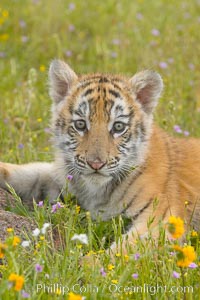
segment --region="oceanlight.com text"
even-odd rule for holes
[[[36,287],[38,293],[43,292],[49,294],[53,294],[58,293],[64,295],[70,292],[73,292],[78,294],[91,293],[110,293],[112,294],[117,293],[122,294],[124,293],[141,294],[143,293],[152,295],[168,293],[173,294],[180,293],[184,294],[189,293],[193,293],[193,286],[171,286],[169,287],[166,285],[163,286],[157,285],[156,286],[144,283],[142,286],[132,285],[128,285],[110,284],[99,287],[98,285],[91,285],[89,284],[85,285],[81,285],[78,283],[70,286],[57,283],[48,284],[38,283]]]

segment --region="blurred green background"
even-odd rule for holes
[[[111,0],[104,1],[90,0],[85,1],[21,0],[1,0],[0,7],[0,144],[0,160],[19,163],[37,160],[51,160],[53,155],[50,141],[51,137],[49,126],[51,119],[50,109],[51,101],[48,95],[48,67],[52,59],[59,58],[68,62],[77,73],[99,72],[120,73],[131,76],[136,72],[145,68],[157,70],[162,76],[166,86],[156,113],[156,121],[171,134],[178,136],[190,135],[200,137],[200,66],[199,62],[200,44],[200,1],[160,0],[117,1]],[[174,125],[180,125],[182,132],[178,133],[173,129]]]

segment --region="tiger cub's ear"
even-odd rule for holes
[[[49,73],[50,95],[54,102],[58,103],[64,99],[70,89],[73,82],[77,79],[77,75],[75,73],[66,63],[60,60],[53,60],[50,66]]]
[[[140,72],[133,76],[130,80],[136,99],[142,106],[143,110],[147,113],[152,113],[153,109],[157,106],[158,99],[163,89],[163,81],[160,75],[157,73],[153,71],[149,70],[145,70]]]

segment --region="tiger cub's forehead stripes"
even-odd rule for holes
[[[112,78],[100,75],[96,75],[79,82],[78,86],[73,95],[73,99],[76,99],[73,109],[74,114],[76,119],[81,117],[85,117],[92,121],[97,117],[101,120],[103,119],[108,122],[117,118],[129,118],[133,115],[132,98],[129,106],[125,100],[129,100],[130,96],[129,95],[124,88],[124,81],[121,79],[116,77]]]

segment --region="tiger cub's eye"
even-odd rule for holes
[[[113,124],[113,128],[112,129],[113,133],[121,133],[125,130],[126,126],[127,125],[122,122],[116,122]]]
[[[74,123],[76,129],[80,131],[84,131],[86,128],[86,122],[83,120],[76,120]]]

